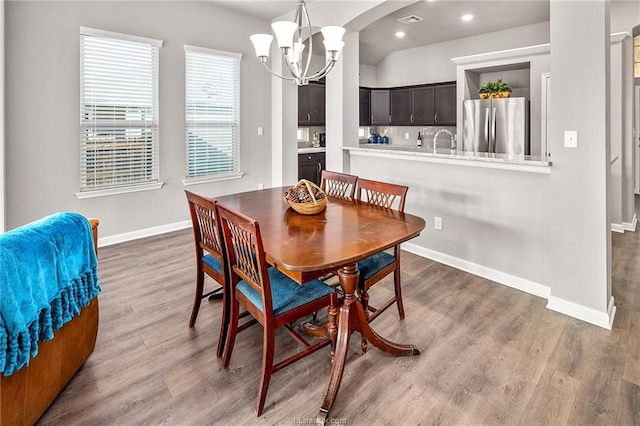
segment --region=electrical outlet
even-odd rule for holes
[[[264,189],[264,187],[263,183],[258,183],[258,190],[260,190]]]
[[[434,228],[441,231],[443,228],[443,222],[441,217],[434,217]]]
[[[410,136],[409,133],[405,133],[405,139],[409,139]]]
[[[262,135],[263,135],[264,130],[262,126],[259,126],[257,129],[257,134],[261,136]]]

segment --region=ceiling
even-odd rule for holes
[[[426,1],[422,0],[396,11],[372,23],[360,32],[360,63],[375,66],[391,52],[426,45],[487,33],[550,20],[549,0],[504,0],[492,1],[470,0],[440,0]],[[222,6],[235,11],[264,19],[271,20],[289,12],[293,16],[296,0],[283,0],[275,1],[215,0]],[[410,24],[401,24],[397,19],[416,14],[422,21]],[[463,14],[474,14],[474,19],[467,22],[460,20]],[[403,31],[407,34],[401,40],[395,37],[396,31]],[[313,16],[309,17],[313,24]]]

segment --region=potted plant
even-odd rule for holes
[[[490,81],[483,84],[479,90],[479,95],[481,99],[490,98],[504,98],[509,97],[512,90],[511,86],[499,79],[495,82]]]

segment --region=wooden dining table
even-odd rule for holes
[[[335,340],[330,379],[318,416],[318,421],[324,424],[337,394],[344,371],[350,337],[354,331],[359,333],[378,349],[390,355],[397,356],[419,355],[419,350],[414,345],[394,343],[380,336],[370,327],[357,291],[359,272],[356,262],[418,236],[425,226],[425,221],[420,217],[374,206],[362,201],[352,201],[329,197],[327,207],[323,212],[313,215],[302,215],[287,206],[282,197],[287,188],[272,188],[217,197],[218,202],[259,221],[267,262],[300,284],[336,271],[344,294],[339,307],[329,309],[328,332]]]

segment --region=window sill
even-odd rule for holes
[[[182,182],[184,186],[187,186],[213,182],[224,181],[228,180],[239,179],[243,177],[244,173],[239,172],[235,173],[232,173],[221,175],[204,177],[200,178],[188,178],[183,180]]]
[[[77,199],[85,199],[129,193],[144,191],[155,190],[162,188],[164,184],[163,182],[158,182],[156,183],[144,184],[140,185],[125,187],[105,189],[93,190],[75,193]]]

